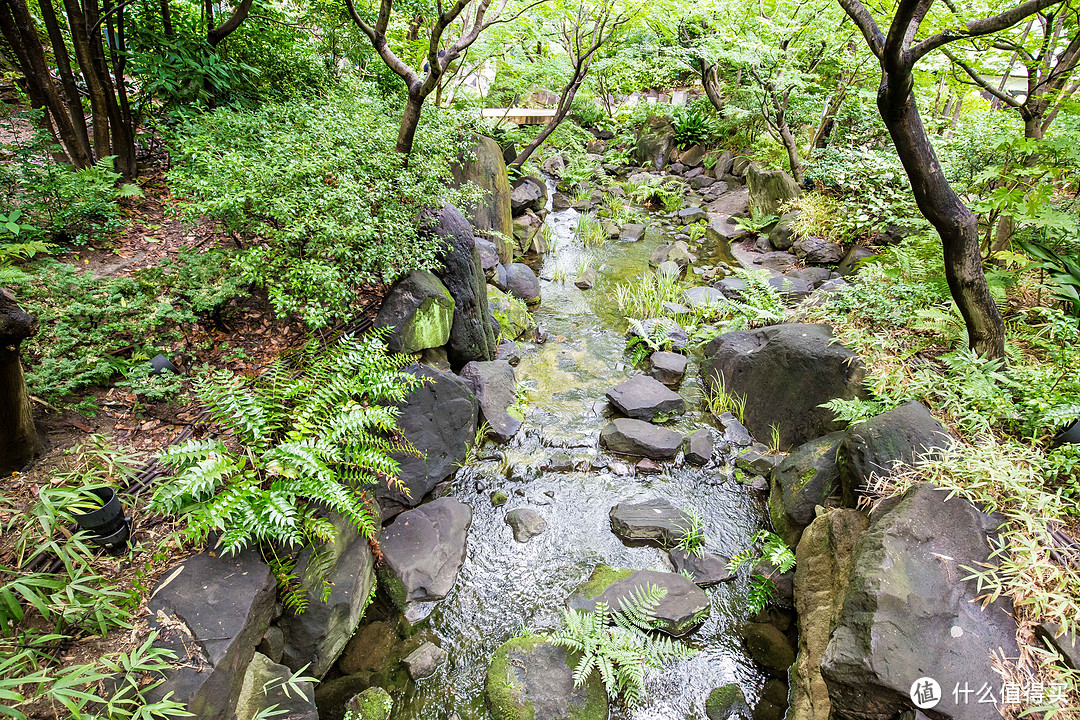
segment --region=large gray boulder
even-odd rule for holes
[[[835,398],[850,399],[865,396],[863,363],[851,350],[834,341],[831,326],[817,324],[786,324],[720,335],[706,346],[701,373],[709,390],[714,392],[721,386],[729,393],[745,398],[744,424],[757,438],[769,438],[773,426],[778,426],[781,448],[788,448],[843,428],[832,411],[819,406]]]
[[[686,408],[683,398],[656,379],[647,375],[635,375],[607,392],[606,397],[617,409],[628,417],[641,420],[652,421],[684,413]]]
[[[405,508],[417,505],[441,482],[451,476],[464,462],[470,445],[475,439],[479,405],[471,387],[457,375],[423,366],[413,366],[408,370],[424,380],[398,407],[397,427],[416,452],[401,452],[391,455],[399,464],[398,477],[406,491],[381,482],[375,491],[385,518]]]
[[[500,264],[496,269],[496,287],[522,300],[528,304],[540,303],[541,297],[539,281],[531,267],[522,263]]]
[[[885,480],[894,473],[912,465],[918,458],[938,453],[952,444],[951,436],[920,402],[911,401],[894,409],[849,427],[839,445],[837,460],[845,504],[853,507],[858,495],[864,492],[878,480]]]
[[[628,418],[617,418],[602,429],[600,436],[600,445],[613,453],[652,458],[654,460],[669,460],[676,456],[682,444],[683,437],[680,433],[639,420]]]
[[[482,199],[474,205],[465,208],[465,212],[471,219],[472,226],[477,233],[494,238],[502,261],[507,262],[512,261],[512,249],[502,238],[512,237],[513,231],[510,197],[511,189],[505,161],[498,143],[490,137],[478,136],[476,144],[471,151],[462,155],[451,167],[455,187],[461,187],[470,182],[485,191]]]
[[[387,344],[388,352],[414,354],[428,348],[440,347],[448,342],[453,321],[455,302],[449,291],[435,275],[425,270],[412,270],[395,282],[391,287],[373,323],[376,328],[390,328]]]
[[[304,549],[296,563],[296,573],[307,593],[307,610],[298,614],[287,611],[277,622],[284,635],[283,664],[296,671],[308,664],[306,673],[320,679],[331,667],[354,633],[366,607],[375,582],[374,561],[368,539],[359,533],[355,526],[339,516],[332,519],[337,530],[334,540],[324,544],[314,562],[311,548]],[[330,592],[324,597],[324,590],[327,586]]]
[[[235,720],[252,720],[273,708],[275,713],[283,714],[291,720],[318,720],[319,716],[314,701],[314,685],[309,681],[302,681],[295,683],[296,691],[285,688],[283,683],[290,679],[293,673],[288,667],[275,663],[266,656],[256,652],[247,668],[234,716]]]
[[[750,206],[764,214],[775,214],[779,212],[784,204],[800,196],[802,191],[792,177],[782,170],[762,168],[751,162],[746,173],[747,186],[749,190]]]
[[[947,694],[956,684],[995,685],[1001,680],[995,670],[994,655],[1019,656],[1012,602],[1006,595],[988,604],[975,580],[965,580],[972,568],[986,567],[1002,519],[980,511],[971,502],[957,497],[947,501],[948,492],[926,483],[910,488],[902,497],[883,502],[873,514],[870,527],[857,541],[851,575],[840,616],[820,665],[828,691],[834,717],[846,720],[891,720],[910,707],[909,691],[916,678],[932,676]],[[988,716],[986,705],[941,703],[929,715],[952,720],[982,720]]]
[[[461,369],[461,376],[473,389],[478,401],[482,420],[487,423],[491,435],[503,442],[509,440],[522,427],[522,421],[507,411],[516,401],[516,377],[513,367],[505,360],[494,360],[483,362],[471,362]]]
[[[610,610],[618,610],[650,587],[662,588],[667,592],[653,611],[658,629],[675,636],[685,635],[695,629],[709,615],[710,607],[709,599],[699,587],[687,578],[676,573],[648,570],[615,569],[603,564],[596,566],[589,579],[578,586],[566,601],[568,607],[575,610],[593,612],[599,603],[605,603]]]
[[[636,541],[652,541],[662,546],[670,547],[678,544],[693,526],[694,519],[686,512],[677,508],[664,498],[655,498],[637,503],[618,503],[610,509],[609,514],[612,530],[616,535],[625,540]]]
[[[497,330],[488,303],[485,277],[480,256],[475,246],[472,229],[468,221],[457,208],[447,204],[437,213],[425,212],[421,219],[421,232],[437,237],[447,246],[439,259],[442,267],[436,272],[454,299],[454,317],[447,347],[449,360],[455,368],[474,360],[489,360],[495,356]]]
[[[784,458],[771,474],[771,490],[769,500],[769,509],[774,528],[790,547],[796,548],[804,528],[815,519],[815,506],[825,506],[831,497],[840,495],[839,472],[836,461],[837,449],[845,433],[839,431],[805,443]]]
[[[378,537],[383,559],[378,570],[380,585],[394,605],[410,614],[416,603],[441,600],[450,592],[465,558],[467,533],[472,517],[471,507],[451,497],[443,497],[400,514],[392,524],[382,530]]]
[[[242,689],[247,668],[273,616],[276,598],[276,582],[270,569],[257,552],[248,550],[229,556],[208,550],[184,560],[178,568],[165,574],[148,601],[148,626],[159,633],[154,646],[170,650],[177,656],[178,664],[164,672],[165,682],[147,692],[147,699],[154,703],[172,692],[172,700],[183,703],[190,713],[208,720],[225,720],[231,718]],[[162,615],[170,620],[163,624],[158,621]]]
[[[794,242],[792,248],[798,256],[808,264],[815,265],[828,265],[840,263],[844,256],[844,252],[841,245],[816,237],[804,237]]]
[[[513,638],[498,648],[489,663],[485,683],[485,694],[488,707],[495,720],[607,720],[609,712],[607,696],[598,672],[591,673],[585,683],[578,687],[574,680],[574,672],[579,656],[572,654],[564,648],[547,643],[539,636]]]
[[[793,234],[800,215],[799,211],[790,211],[783,214],[769,233],[769,241],[772,247],[778,250],[788,250],[792,246],[794,239]]]
[[[789,675],[792,690],[789,720],[817,720],[830,717],[830,705],[828,689],[821,675],[820,664],[833,630],[839,619],[850,574],[856,541],[870,524],[866,515],[855,510],[839,508],[829,511],[812,521],[803,533],[797,548],[794,578],[794,603],[799,619],[798,655]]]
[[[653,116],[647,119],[645,123],[639,132],[634,150],[634,158],[639,164],[648,166],[654,170],[660,170],[668,163],[669,157],[675,146],[674,137],[675,132],[670,118]]]
[[[525,176],[514,181],[510,198],[512,215],[517,216],[528,210],[539,211],[545,208],[547,197],[547,187],[543,180]]]

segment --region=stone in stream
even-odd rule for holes
[[[816,265],[837,264],[844,258],[844,251],[841,245],[827,241],[818,237],[804,237],[794,242],[792,248],[799,257],[809,264]]]
[[[534,272],[529,266],[522,263],[511,263],[503,265],[499,265],[496,269],[498,282],[496,286],[529,304],[539,303],[541,298],[539,281]]]
[[[583,290],[591,289],[596,283],[598,275],[596,269],[590,266],[582,270],[575,281],[575,286],[580,289]]]
[[[706,700],[705,708],[707,720],[741,720],[750,716],[750,711],[741,688],[733,683],[713,689]]]
[[[707,428],[702,428],[687,436],[684,440],[684,456],[687,462],[699,466],[707,464],[711,460],[713,453],[713,443],[711,431]]]
[[[350,715],[351,720],[388,720],[393,706],[392,698],[386,690],[380,687],[374,686],[366,689],[353,697],[346,702],[345,709]]]
[[[669,547],[676,545],[682,540],[694,525],[694,518],[686,512],[675,507],[667,500],[662,497],[636,503],[620,503],[613,506],[609,512],[612,531],[623,540],[636,541],[655,541],[658,545]]]
[[[508,362],[499,360],[483,362],[470,362],[461,369],[461,377],[472,387],[478,402],[481,418],[487,423],[490,435],[503,442],[507,441],[516,434],[522,425],[522,421],[510,414],[508,410],[515,402],[517,393],[515,372]]]
[[[673,280],[680,278],[683,274],[685,269],[677,263],[673,261],[667,260],[659,264],[656,269],[656,273],[658,277]]]
[[[620,454],[651,458],[655,460],[670,460],[676,456],[682,444],[683,437],[680,433],[639,420],[628,418],[617,418],[602,429],[600,436],[600,445],[609,451]]]
[[[734,445],[745,446],[752,444],[753,440],[749,432],[741,422],[730,412],[724,412],[716,418],[724,433],[725,438]]]
[[[388,622],[374,621],[365,625],[353,635],[337,660],[337,665],[342,674],[349,675],[364,671],[375,672],[387,664],[400,640],[396,631]]]
[[[405,667],[411,679],[415,681],[428,677],[434,673],[447,659],[447,652],[440,647],[431,642],[424,642],[421,646],[402,659],[402,663]]]
[[[504,520],[512,529],[516,541],[523,543],[540,534],[546,529],[547,524],[543,517],[533,510],[528,508],[518,508],[507,513]]]
[[[559,211],[569,209],[572,205],[571,198],[565,194],[557,191],[552,197],[552,211]]]
[[[663,469],[661,465],[654,461],[648,458],[642,458],[635,466],[636,473],[640,475],[644,475],[661,474]]]
[[[276,598],[276,585],[273,574],[258,552],[245,550],[237,554],[226,556],[207,551],[185,559],[175,571],[165,574],[148,601],[151,628],[159,631],[154,647],[172,650],[183,664],[165,670],[163,683],[147,692],[148,698],[154,703],[172,691],[174,701],[184,703],[191,711],[211,720],[224,720],[230,717],[244,684],[245,672],[255,653],[255,648],[273,615]],[[177,621],[159,627],[159,614]]]
[[[708,617],[710,610],[709,599],[697,585],[680,574],[650,570],[617,569],[601,564],[595,567],[588,580],[577,586],[566,602],[568,607],[575,610],[593,612],[601,601],[611,610],[617,610],[640,593],[648,590],[650,586],[666,590],[666,594],[653,611],[657,629],[675,636],[682,636],[692,631]]]
[[[242,689],[238,698],[235,710],[232,716],[234,720],[250,720],[264,716],[267,711],[274,707],[280,714],[286,714],[290,720],[318,720],[319,716],[314,701],[314,684],[309,681],[298,681],[295,685],[297,692],[291,692],[283,687],[285,681],[290,679],[294,673],[287,667],[275,663],[266,656],[256,652],[246,668]]]
[[[696,286],[684,290],[682,294],[682,301],[691,308],[700,311],[721,309],[729,304],[723,293],[715,288],[706,286]]]
[[[844,433],[839,431],[803,444],[780,462],[771,473],[771,490],[769,500],[769,510],[775,531],[793,550],[797,545],[804,529],[815,519],[817,506],[825,506],[833,495],[840,495],[839,471],[837,465],[837,450]]]
[[[531,317],[524,303],[517,300],[504,293],[493,285],[487,285],[486,290],[489,299],[490,309],[496,319],[496,324],[503,337],[517,339],[532,325]]]
[[[619,242],[638,242],[643,239],[646,229],[645,224],[633,223],[628,223],[621,226],[619,237]]]
[[[374,327],[391,329],[386,343],[388,351],[394,353],[415,354],[427,348],[440,347],[448,342],[453,321],[455,301],[441,281],[433,274],[425,270],[412,270],[396,281],[391,287],[379,310],[374,322]]]
[[[686,356],[678,353],[662,351],[656,351],[649,356],[649,375],[664,384],[670,386],[678,385],[684,377],[687,361]]]
[[[606,393],[608,400],[621,412],[631,418],[650,421],[669,418],[674,415],[681,415],[686,411],[685,402],[682,397],[657,380],[647,375],[635,375]]]
[[[667,261],[673,262],[681,268],[685,268],[696,260],[695,256],[691,253],[686,242],[679,240],[674,243],[658,245],[651,254],[649,262],[651,266],[658,267],[663,263]]]
[[[403,513],[379,533],[379,545],[383,554],[383,560],[378,569],[380,586],[399,609],[408,611],[413,603],[442,600],[452,588],[465,557],[467,532],[473,514],[468,505],[449,497],[443,497]]]
[[[865,396],[863,363],[852,351],[835,341],[831,327],[826,325],[794,323],[723,334],[711,341],[705,348],[701,372],[708,389],[713,393],[721,384],[727,393],[745,398],[743,417],[746,427],[758,438],[769,437],[773,425],[778,428],[781,449],[792,447],[842,428],[832,411],[820,405],[836,398],[851,400]]]
[[[699,555],[687,552],[677,547],[669,551],[669,558],[679,574],[688,574],[696,584],[703,587],[725,582],[732,581],[737,577],[728,570],[730,558],[714,553],[703,553]]]
[[[773,625],[768,623],[748,622],[740,629],[751,658],[767,672],[773,675],[784,675],[795,660],[795,651],[791,644],[783,633]]]
[[[764,446],[759,443],[742,451],[736,458],[736,467],[748,473],[768,477],[776,466],[783,460],[783,455],[769,452]]]
[[[702,221],[708,221],[708,216],[707,211],[699,207],[686,207],[679,210],[676,214],[676,222],[680,225],[686,225]]]
[[[564,648],[547,643],[539,636],[513,638],[495,651],[488,665],[485,681],[485,695],[488,707],[494,720],[607,720],[609,714],[608,701],[603,683],[598,673],[592,672],[580,687],[574,682],[574,671],[578,659]]]
[[[519,179],[513,183],[513,188],[510,198],[512,215],[517,216],[530,209],[536,211],[544,209],[547,197],[547,186],[542,180],[526,176]]]
[[[642,337],[642,331],[651,339],[659,339],[662,345],[670,345],[672,349],[679,350],[686,348],[689,343],[688,333],[679,324],[668,318],[648,318],[640,321],[640,328],[636,325],[631,325],[629,333],[632,337]]]
[[[863,720],[897,716],[909,707],[912,679],[931,674],[944,690],[966,682],[976,685],[998,683],[995,654],[1014,659],[1019,654],[1012,600],[1005,594],[989,604],[980,599],[985,594],[965,568],[985,568],[998,541],[998,529],[1004,518],[984,513],[966,499],[948,496],[950,492],[925,483],[911,487],[900,497],[883,500],[872,513],[870,527],[858,539],[841,612],[820,665],[835,716]],[[988,711],[974,704],[949,704],[939,717],[957,720],[984,720]]]
[[[496,352],[496,360],[502,360],[508,362],[512,367],[518,365],[521,361],[520,352],[517,343],[512,340],[504,339],[499,342]]]

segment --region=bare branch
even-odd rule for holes
[[[877,24],[865,6],[858,0],[838,0],[841,6],[859,29],[873,54],[880,59],[884,50],[885,38]]]
[[[1063,1],[1064,0],[1027,0],[1026,2],[996,15],[968,22],[963,29],[948,29],[924,39],[911,48],[911,63],[913,64],[930,52],[956,40],[990,35],[1007,29],[1034,14]]]

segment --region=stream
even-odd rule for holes
[[[666,552],[651,546],[629,547],[611,532],[608,513],[615,503],[664,497],[677,507],[700,514],[707,539],[706,550],[730,556],[745,548],[767,517],[762,499],[732,478],[731,458],[719,455],[720,433],[702,408],[696,358],[691,360],[679,391],[689,410],[667,425],[686,434],[704,426],[713,428],[717,451],[708,467],[668,463],[659,475],[634,475],[633,461],[598,450],[598,436],[610,413],[604,393],[634,373],[625,353],[624,321],[614,300],[615,285],[649,271],[648,257],[660,239],[649,232],[642,243],[622,243],[612,239],[598,247],[584,247],[575,235],[576,210],[549,212],[549,251],[539,269],[540,278],[566,278],[542,282],[542,303],[534,309],[534,319],[549,335],[546,344],[521,342],[517,381],[528,392],[529,406],[523,429],[505,447],[490,442],[454,477],[452,495],[474,508],[466,559],[451,593],[433,612],[429,626],[450,659],[432,676],[410,685],[394,703],[396,720],[443,720],[452,712],[467,720],[487,720],[483,685],[488,660],[497,647],[526,627],[538,632],[558,626],[566,597],[601,562],[617,567],[671,570]],[[712,688],[738,682],[752,708],[765,680],[743,649],[736,628],[746,615],[746,577],[706,589],[713,609],[707,622],[683,640],[700,652],[652,676],[645,704],[631,710],[612,704],[612,718],[630,720],[704,718],[705,699]],[[545,532],[525,543],[517,543],[504,519],[507,510],[532,507],[549,523]],[[566,452],[583,471],[542,473],[539,466],[556,453]],[[573,283],[582,262],[587,259],[601,272],[594,288],[582,292]],[[492,507],[491,492],[504,491],[510,500],[503,507]],[[507,475],[531,477],[525,482]]]

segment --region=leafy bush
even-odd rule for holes
[[[1058,253],[1042,244],[1032,242],[1028,243],[1018,243],[1023,250],[1035,258],[1039,267],[1048,273],[1048,277],[1053,284],[1054,294],[1071,315],[1080,318],[1080,262],[1074,257],[1068,257]]]
[[[754,537],[752,545],[733,556],[728,566],[729,572],[734,573],[744,566],[760,559],[766,560],[778,573],[785,573],[791,570],[796,564],[795,554],[777,534],[762,529]],[[771,579],[755,572],[751,579],[748,608],[751,615],[761,612],[775,597],[776,589]]]
[[[708,142],[714,139],[717,133],[717,126],[710,113],[705,109],[699,106],[679,106],[673,110],[674,139],[680,149],[686,149],[694,145]]]
[[[210,216],[250,241],[238,264],[243,279],[266,286],[274,309],[281,313],[298,313],[311,327],[326,327],[334,318],[351,319],[357,294],[365,284],[388,282],[412,268],[432,268],[442,243],[436,238],[423,236],[418,228],[418,213],[445,203],[466,203],[476,199],[475,191],[452,189],[448,160],[468,150],[466,134],[450,123],[438,122],[432,109],[420,126],[416,148],[407,160],[395,150],[400,111],[365,95],[362,86],[342,86],[326,99],[270,104],[253,111],[220,110],[185,122],[176,136],[176,169],[169,175],[175,192],[184,198],[188,217]]]
[[[231,553],[252,544],[290,548],[308,546],[332,539],[337,533],[324,512],[333,511],[357,527],[365,537],[372,539],[380,524],[362,493],[380,481],[395,484],[398,466],[389,453],[408,450],[406,442],[395,435],[397,410],[391,403],[401,401],[419,380],[398,369],[410,359],[387,357],[382,339],[376,335],[360,341],[346,337],[325,352],[312,344],[304,352],[295,378],[281,359],[259,377],[248,381],[225,370],[205,373],[195,384],[195,393],[211,411],[215,422],[231,435],[230,443],[221,438],[193,439],[165,450],[159,461],[176,474],[157,489],[152,506],[162,511],[184,515],[190,536],[203,539],[212,531],[221,531],[224,550]]]

